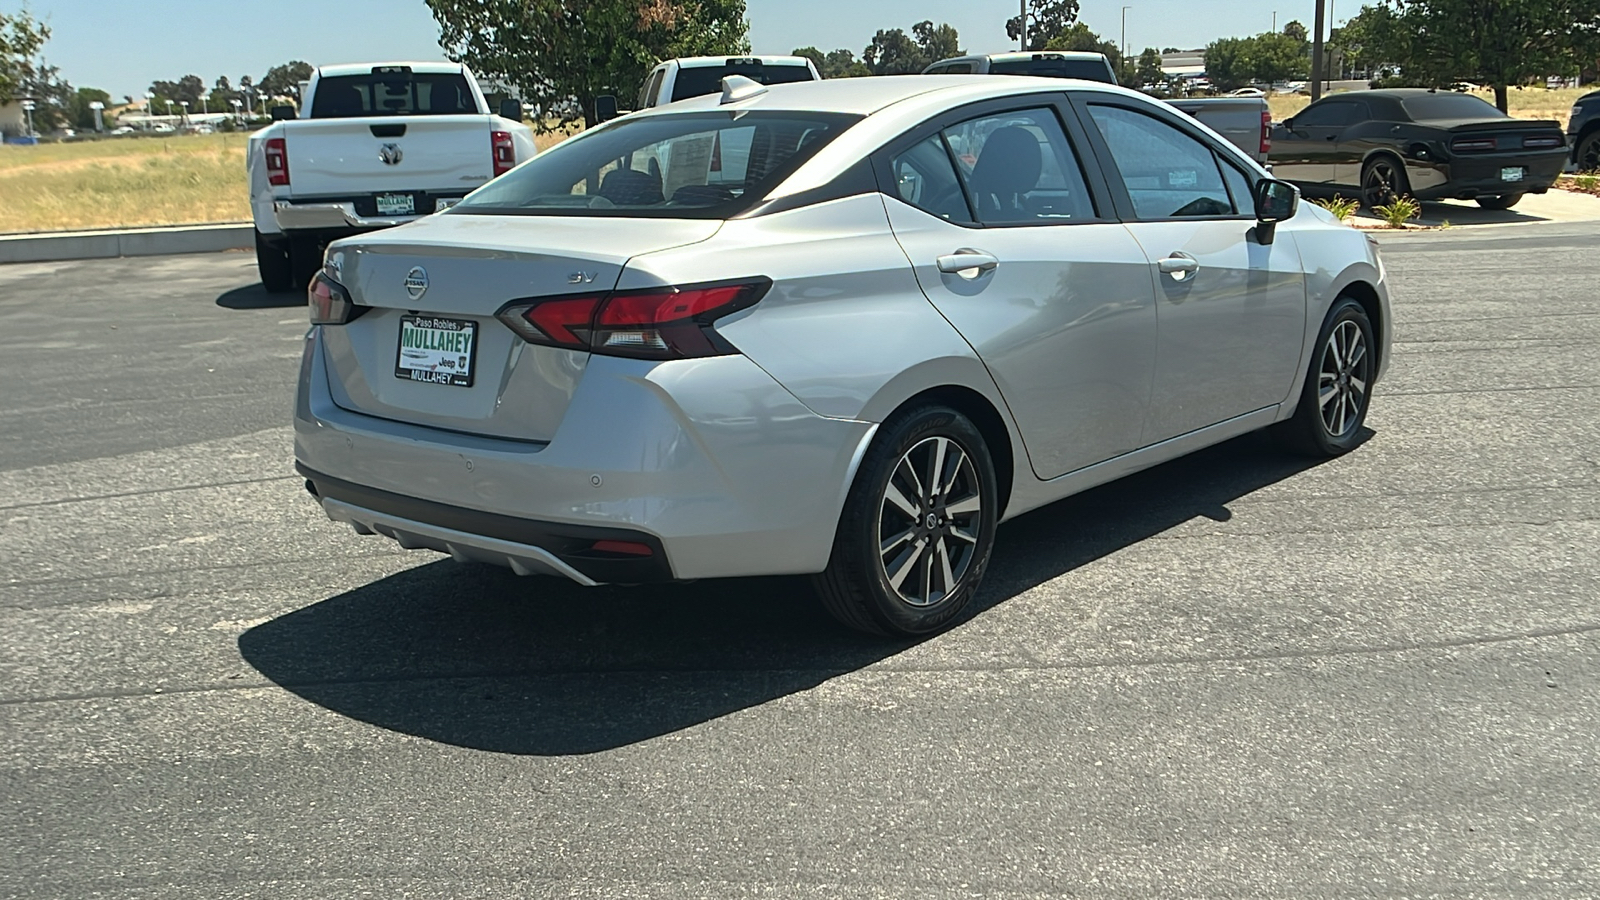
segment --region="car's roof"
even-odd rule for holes
[[[387,61],[383,62],[350,63],[319,66],[317,71],[320,76],[329,77],[370,74],[374,68],[381,67],[401,66],[409,68],[413,73],[430,74],[454,74],[463,72],[462,64],[441,61]]]
[[[636,114],[654,115],[710,109],[749,110],[764,109],[814,112],[838,112],[866,116],[911,98],[937,94],[939,101],[966,102],[1038,91],[1061,91],[1070,87],[1105,88],[1105,84],[1085,80],[1020,76],[1002,78],[986,75],[898,75],[800,82],[766,86],[766,90],[749,98],[724,105],[717,93],[690,98]]]
[[[1057,57],[1069,59],[1105,59],[1105,54],[1089,51],[1041,50],[1039,51],[1014,51],[1001,53],[980,55],[990,60],[1002,62],[1023,61],[1030,61],[1036,58],[1046,58]]]
[[[725,55],[723,56],[708,56],[680,58],[666,62],[677,62],[681,68],[692,68],[722,66],[735,62],[744,62],[757,61],[764,66],[774,65],[785,66],[805,66],[808,62],[807,58],[798,56],[733,56]]]

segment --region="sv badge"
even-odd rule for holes
[[[591,272],[577,271],[568,275],[568,284],[588,284],[594,282],[598,273]]]

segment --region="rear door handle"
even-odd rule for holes
[[[1198,271],[1200,264],[1193,257],[1179,251],[1172,254],[1168,257],[1159,260],[1157,264],[1160,273],[1172,275],[1174,280],[1181,281],[1187,276]]]
[[[1000,261],[993,255],[982,251],[963,247],[948,255],[939,256],[936,261],[937,269],[943,273],[955,274],[971,279],[987,273],[997,268]]]

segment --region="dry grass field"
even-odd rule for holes
[[[250,221],[243,133],[114,139],[90,142],[28,146],[0,145],[0,234]],[[536,135],[535,144],[542,151],[568,134]]]

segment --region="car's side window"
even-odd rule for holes
[[[1357,110],[1356,104],[1345,101],[1331,101],[1312,105],[1294,117],[1294,125],[1298,127],[1341,126],[1355,121]]]
[[[1138,219],[1232,216],[1237,214],[1212,149],[1197,138],[1154,116],[1117,106],[1089,104],[1090,116],[1110,150],[1112,161],[1132,201]]]
[[[1224,159],[1220,159],[1221,168],[1227,188],[1232,197],[1235,211],[1240,214],[1253,214],[1255,210],[1254,189],[1255,179],[1248,176],[1237,167]]]
[[[974,210],[981,223],[993,225],[1042,224],[1095,219],[1095,209],[1077,157],[1053,109],[1041,108],[1002,113],[973,119],[946,129],[943,133],[954,155]]]
[[[952,222],[971,224],[972,218],[953,164],[941,137],[936,134],[912,146],[891,159],[889,165],[894,184],[894,196],[929,213]]]

